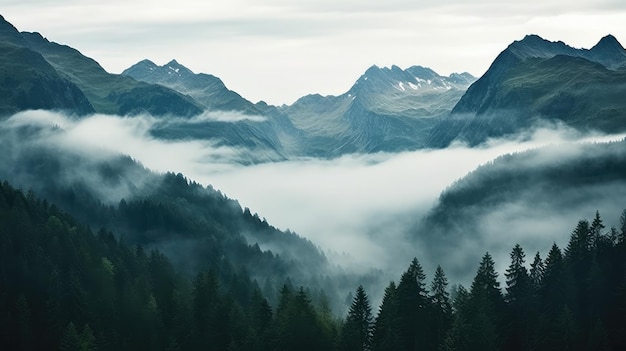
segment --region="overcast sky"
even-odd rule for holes
[[[415,65],[427,66],[442,74],[466,71],[478,76],[482,75],[499,52],[513,41],[521,39],[527,34],[536,34],[553,41],[561,40],[574,47],[590,48],[603,36],[611,34],[626,43],[626,0],[530,0],[512,3],[495,0],[460,1],[450,0],[234,0],[225,1],[205,0],[2,0],[1,14],[21,31],[38,31],[50,40],[71,46],[97,61],[110,72],[117,73],[146,57],[161,66],[174,58],[194,71],[214,74],[222,79],[228,87],[254,102],[261,100],[274,104],[291,103],[301,96],[311,93],[338,95],[346,91],[370,65],[388,66],[395,64],[403,68]]]

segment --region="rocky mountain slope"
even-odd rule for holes
[[[428,145],[444,147],[454,140],[461,140],[473,145],[484,142],[487,138],[513,134],[542,121],[564,123],[582,130],[599,130],[605,132],[617,132],[626,130],[626,69],[626,51],[613,36],[607,36],[591,49],[574,49],[561,42],[551,42],[534,35],[513,43],[496,58],[487,72],[470,87],[456,105],[449,116],[442,118],[429,137]]]

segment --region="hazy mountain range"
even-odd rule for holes
[[[211,141],[215,147],[226,147],[238,153],[237,163],[258,163],[313,157],[331,159],[347,154],[394,153],[421,149],[444,148],[458,141],[474,147],[493,138],[512,136],[544,124],[564,125],[580,132],[620,133],[626,130],[626,50],[610,35],[589,50],[572,48],[561,42],[550,42],[532,35],[511,44],[496,58],[487,72],[478,79],[467,73],[442,76],[427,67],[370,67],[347,92],[338,96],[307,95],[288,106],[272,106],[263,102],[253,103],[228,88],[217,76],[193,72],[175,60],[161,66],[144,59],[118,75],[106,72],[96,61],[69,47],[49,41],[40,34],[20,32],[0,16],[0,127],[3,165],[0,176],[16,186],[32,190],[76,216],[89,225],[109,227],[123,233],[131,244],[140,244],[166,252],[179,269],[194,271],[198,267],[232,271],[245,270],[254,278],[274,276],[279,280],[298,275],[302,284],[324,281],[325,288],[346,292],[341,287],[372,278],[339,273],[314,244],[289,231],[281,231],[211,187],[203,187],[179,174],[155,174],[128,157],[75,145],[62,125],[44,125],[31,116],[32,110],[51,110],[79,121],[95,114],[150,118],[150,136],[160,141]],[[615,207],[623,191],[624,142],[589,146],[567,150],[548,148],[500,158],[448,187],[423,221],[411,218],[415,225],[407,235],[412,243],[430,243],[434,256],[463,242],[458,238],[478,238],[470,247],[482,255],[484,238],[478,232],[492,233],[494,227],[511,219],[529,218],[538,207],[546,213],[589,211],[588,207]],[[464,260],[452,272],[457,277],[468,276]],[[305,275],[306,268],[316,268],[316,274]],[[38,117],[53,118],[54,113],[43,114]]]
[[[551,42],[530,34],[520,41],[516,41],[498,55],[486,73],[471,86],[455,106],[451,114],[440,120],[429,139],[429,145],[445,146],[453,140],[462,140],[474,145],[482,142],[491,137],[497,137],[518,132],[540,121],[558,121],[582,130],[597,130],[610,133],[624,131],[626,127],[624,111],[626,102],[626,52],[619,42],[611,35],[604,37],[591,49],[574,49],[561,42]]]
[[[2,18],[0,22],[0,43],[8,54],[4,56],[2,75],[5,82],[1,114],[6,116],[16,112],[31,109],[62,110],[79,116],[94,113],[133,115],[145,113],[163,118],[164,125],[155,127],[153,135],[166,139],[210,139],[221,145],[242,147],[256,151],[251,162],[283,159],[296,156],[313,156],[332,157],[347,153],[410,150],[422,147],[436,118],[447,114],[475,78],[466,73],[442,77],[429,69],[417,66],[403,70],[395,66],[388,68],[371,67],[348,92],[337,97],[312,95],[301,98],[291,106],[271,106],[261,102],[254,104],[227,88],[220,79],[208,74],[196,74],[174,60],[161,67],[147,60],[137,63],[119,75],[107,73],[98,63],[72,48],[49,41],[37,33],[20,32]],[[187,123],[192,116],[199,117]]]

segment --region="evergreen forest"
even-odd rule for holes
[[[416,257],[398,280],[389,282],[379,306],[373,306],[363,286],[355,287],[350,308],[344,316],[333,310],[325,293],[314,293],[315,286],[294,286],[289,278],[275,287],[276,295],[270,297],[246,271],[225,263],[191,275],[177,270],[165,254],[156,249],[147,250],[139,245],[132,247],[120,236],[104,228],[94,230],[30,191],[24,192],[6,182],[0,183],[0,349],[7,350],[516,350],[626,350],[626,211],[622,213],[620,227],[607,228],[598,212],[591,221],[581,220],[574,226],[567,247],[561,248],[554,244],[544,258],[538,253],[528,256],[521,246],[511,243],[510,262],[505,272],[497,272],[491,255],[487,252],[478,263],[475,276],[469,287],[449,283],[442,267],[437,267],[430,282]]]

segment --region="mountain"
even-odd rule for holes
[[[273,286],[266,281],[263,288],[243,269],[236,267],[224,256],[213,257],[219,264],[191,276],[175,268],[171,261],[159,250],[129,245],[116,233],[103,228],[94,233],[90,227],[31,191],[24,192],[3,181],[0,185],[0,306],[3,313],[0,317],[0,348],[4,350],[125,350],[178,348],[188,350],[210,349],[223,350],[235,348],[242,350],[298,349],[303,342],[313,346],[311,350],[332,350],[341,321],[332,317],[327,297],[323,305],[317,303],[320,294],[300,289],[296,292],[288,279]],[[278,309],[278,287],[281,305]]]
[[[228,89],[219,78],[209,74],[200,73],[196,74],[186,67],[173,60],[163,66],[159,66],[147,59],[141,61],[134,65],[123,71],[121,75],[130,77],[138,81],[162,85],[173,89],[184,94],[192,97],[207,109],[211,110],[234,111],[239,111],[246,114],[257,115],[261,113],[252,103],[245,99],[235,92]]]
[[[381,68],[373,65],[360,77],[349,91],[339,96],[331,96],[309,95],[299,99],[293,105],[282,108],[296,126],[307,134],[308,153],[315,155],[328,155],[335,156],[346,153],[360,152],[397,151],[415,149],[422,147],[429,130],[437,117],[447,114],[475,78],[466,73],[444,77],[427,68],[416,66],[403,70],[396,66],[389,68]]]
[[[447,114],[474,78],[466,73],[444,77],[427,68],[416,66],[403,70],[395,66],[388,68],[371,67],[344,95],[323,97],[316,95],[305,96],[291,106],[275,107],[262,102],[254,104],[226,87],[220,79],[208,74],[197,74],[174,60],[161,67],[145,59],[117,75],[108,73],[96,62],[70,47],[51,42],[38,33],[20,32],[2,18],[0,25],[0,44],[5,53],[0,60],[0,77],[4,80],[1,112],[4,116],[30,109],[62,110],[77,115],[97,113],[124,115],[146,114],[173,117],[159,120],[150,131],[153,137],[169,140],[201,140],[236,149],[241,163],[252,163],[284,160],[295,157],[335,157],[346,153],[391,152],[416,149],[424,146],[429,132],[437,118]]]
[[[619,142],[587,144],[565,144],[546,147],[515,154],[504,155],[476,169],[444,190],[435,204],[412,232],[416,244],[429,248],[428,253],[435,259],[455,251],[455,256],[446,262],[450,275],[460,277],[468,272],[464,262],[478,258],[481,252],[488,251],[495,255],[507,255],[501,251],[501,243],[515,241],[533,252],[540,251],[545,252],[555,242],[560,245],[565,244],[568,234],[561,231],[585,213],[590,216],[598,210],[605,215],[610,213],[610,223],[619,223],[614,209],[623,207],[623,195],[626,191],[626,139]]]
[[[212,75],[202,73],[196,74],[186,67],[174,60],[160,67],[150,60],[143,60],[122,72],[123,76],[130,77],[138,81],[165,86],[194,99],[207,111],[203,118],[191,121],[185,120],[166,121],[154,128],[153,135],[163,139],[188,139],[213,140],[219,145],[242,147],[255,151],[256,157],[252,157],[248,162],[260,162],[282,160],[299,152],[297,144],[301,132],[295,128],[285,114],[262,102],[254,104],[242,97],[237,93],[228,89],[220,79]]]
[[[42,55],[25,47],[23,38],[17,30],[0,16],[0,64],[0,93],[0,116],[9,115],[22,110],[33,109],[54,109],[71,111],[80,114],[86,114],[95,112],[93,107],[80,89],[67,78],[58,73]]]
[[[129,157],[104,151],[96,146],[78,145],[66,138],[66,130],[42,118],[41,122],[32,122],[27,116],[33,112],[25,112],[0,123],[0,147],[3,151],[0,156],[0,179],[6,180],[16,187],[30,190],[92,228],[105,228],[121,234],[126,245],[139,245],[146,249],[157,249],[166,254],[178,272],[191,275],[203,270],[230,271],[245,270],[250,277],[277,286],[290,276],[294,283],[306,285],[323,276],[336,277],[324,283],[330,292],[339,289],[344,294],[342,285],[356,278],[337,270],[314,244],[290,231],[281,231],[211,186],[204,187],[176,173],[157,174],[148,170]]]
[[[58,109],[70,111],[77,114],[100,113],[125,115],[129,114],[148,113],[155,115],[166,115],[189,116],[200,114],[203,107],[189,97],[159,85],[142,83],[128,77],[108,73],[95,61],[83,55],[75,49],[49,41],[38,33],[20,32],[0,16],[0,44],[3,53],[0,63],[0,75],[5,83],[2,89],[17,87],[15,91],[3,95],[3,103],[2,111],[5,116],[17,111],[29,109]]]
[[[275,107],[262,103],[253,104],[227,88],[219,78],[206,74],[197,74],[174,60],[160,67],[147,59],[127,68],[122,74],[140,81],[162,85],[192,97],[206,108],[208,116],[222,114],[235,115],[235,120],[226,122],[209,118],[200,123],[183,120],[173,122],[169,121],[153,129],[153,135],[167,139],[209,139],[217,141],[219,145],[244,146],[266,156],[260,161],[303,156],[333,157],[348,153],[409,150],[421,147],[429,129],[437,117],[447,114],[474,78],[466,73],[444,77],[427,68],[416,66],[403,70],[396,66],[389,68],[370,67],[348,92],[340,96],[307,95],[290,106]]]
[[[574,49],[561,42],[549,42],[535,35],[531,35],[513,43],[496,58],[486,73],[472,85],[457,103],[449,116],[442,118],[429,137],[429,146],[445,146],[455,139],[465,141],[473,145],[480,143],[491,137],[496,137],[517,132],[542,120],[557,121],[585,130],[599,130],[605,132],[618,132],[626,130],[626,116],[623,112],[626,107],[626,100],[622,98],[626,92],[626,51],[613,36],[607,36],[591,49]]]

